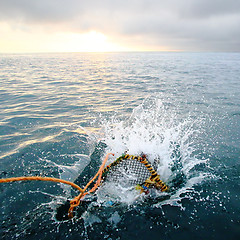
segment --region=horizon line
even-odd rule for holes
[[[129,51],[75,51],[71,52],[63,51],[51,51],[47,52],[42,51],[38,52],[0,52],[1,55],[7,54],[8,55],[13,54],[17,55],[18,54],[99,54],[124,53],[240,53],[240,51],[203,51],[197,50],[199,51],[193,51],[175,50],[133,50]]]

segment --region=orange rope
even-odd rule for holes
[[[79,206],[80,202],[84,197],[85,196],[90,193],[94,192],[100,185],[101,181],[102,173],[104,169],[104,167],[108,159],[109,155],[115,155],[112,153],[108,153],[105,158],[103,162],[95,176],[91,179],[80,194],[70,201],[70,207],[68,213],[68,217],[71,218],[73,217],[73,209],[78,206]],[[90,185],[98,176],[98,179],[94,185],[94,187],[87,192],[86,191],[87,189]]]
[[[84,196],[95,191],[100,185],[101,181],[102,173],[104,169],[104,167],[108,159],[109,155],[115,155],[112,153],[108,153],[105,158],[97,173],[87,184],[84,188],[85,189],[80,188],[79,186],[72,182],[56,178],[48,177],[33,176],[21,177],[16,177],[10,178],[0,179],[0,183],[14,182],[17,181],[46,181],[57,182],[66,184],[70,185],[74,188],[75,188],[81,192],[80,194],[70,201],[70,207],[68,213],[69,218],[72,218],[73,216],[73,209],[79,205],[81,200],[85,197]],[[98,179],[94,185],[94,187],[87,192],[86,191],[87,189],[90,185],[98,176]]]
[[[68,181],[61,179],[49,177],[32,176],[28,176],[26,177],[16,177],[10,178],[0,179],[0,183],[14,182],[17,181],[45,181],[58,182],[70,185],[74,188],[75,188],[81,192],[84,190],[77,185],[69,181]]]

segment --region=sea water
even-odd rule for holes
[[[149,53],[92,53],[0,55],[0,178],[37,175],[55,177],[76,182],[82,186],[96,173],[106,154],[111,151],[116,156],[110,158],[109,163],[125,152],[135,155],[145,153],[158,172],[162,180],[171,188],[166,194],[154,190],[148,195],[140,195],[137,191],[120,186],[101,186],[94,197],[90,197],[91,203],[82,213],[71,220],[59,221],[55,218],[58,207],[79,193],[67,186],[45,182],[28,182],[0,184],[1,227],[0,232],[1,239],[173,239],[225,239],[234,240],[240,238],[240,206],[239,202],[240,147],[239,135],[240,131],[240,53],[170,53],[153,52]]]

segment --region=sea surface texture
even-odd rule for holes
[[[56,216],[60,206],[78,195],[78,191],[64,184],[34,181],[28,182],[0,183],[0,239],[117,239],[206,240],[236,240],[240,238],[240,53],[165,53],[155,52],[150,53],[100,53],[5,55],[0,55],[0,178],[40,175],[74,181],[82,187],[94,176],[107,153],[112,152],[116,156],[109,158],[109,163],[126,152],[135,155],[145,153],[164,182],[169,186],[170,190],[164,193],[151,189],[149,194],[140,194],[138,190],[120,184],[104,183],[95,194],[87,197],[84,202],[76,211],[73,220],[59,220]]]

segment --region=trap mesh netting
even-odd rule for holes
[[[124,185],[133,186],[140,185],[143,191],[150,187],[153,187],[162,191],[166,191],[168,188],[160,179],[160,177],[147,160],[145,155],[141,156],[136,156],[125,154],[127,155],[123,155],[117,159],[111,164],[106,167],[103,171],[102,180],[104,181],[111,182],[120,183]]]
[[[120,183],[122,182],[128,185],[132,186],[144,183],[146,179],[150,177],[151,175],[147,168],[146,169],[145,165],[135,160],[129,159],[125,159],[125,160],[116,165],[111,167],[108,171],[109,171],[104,180],[109,182],[113,182]]]

